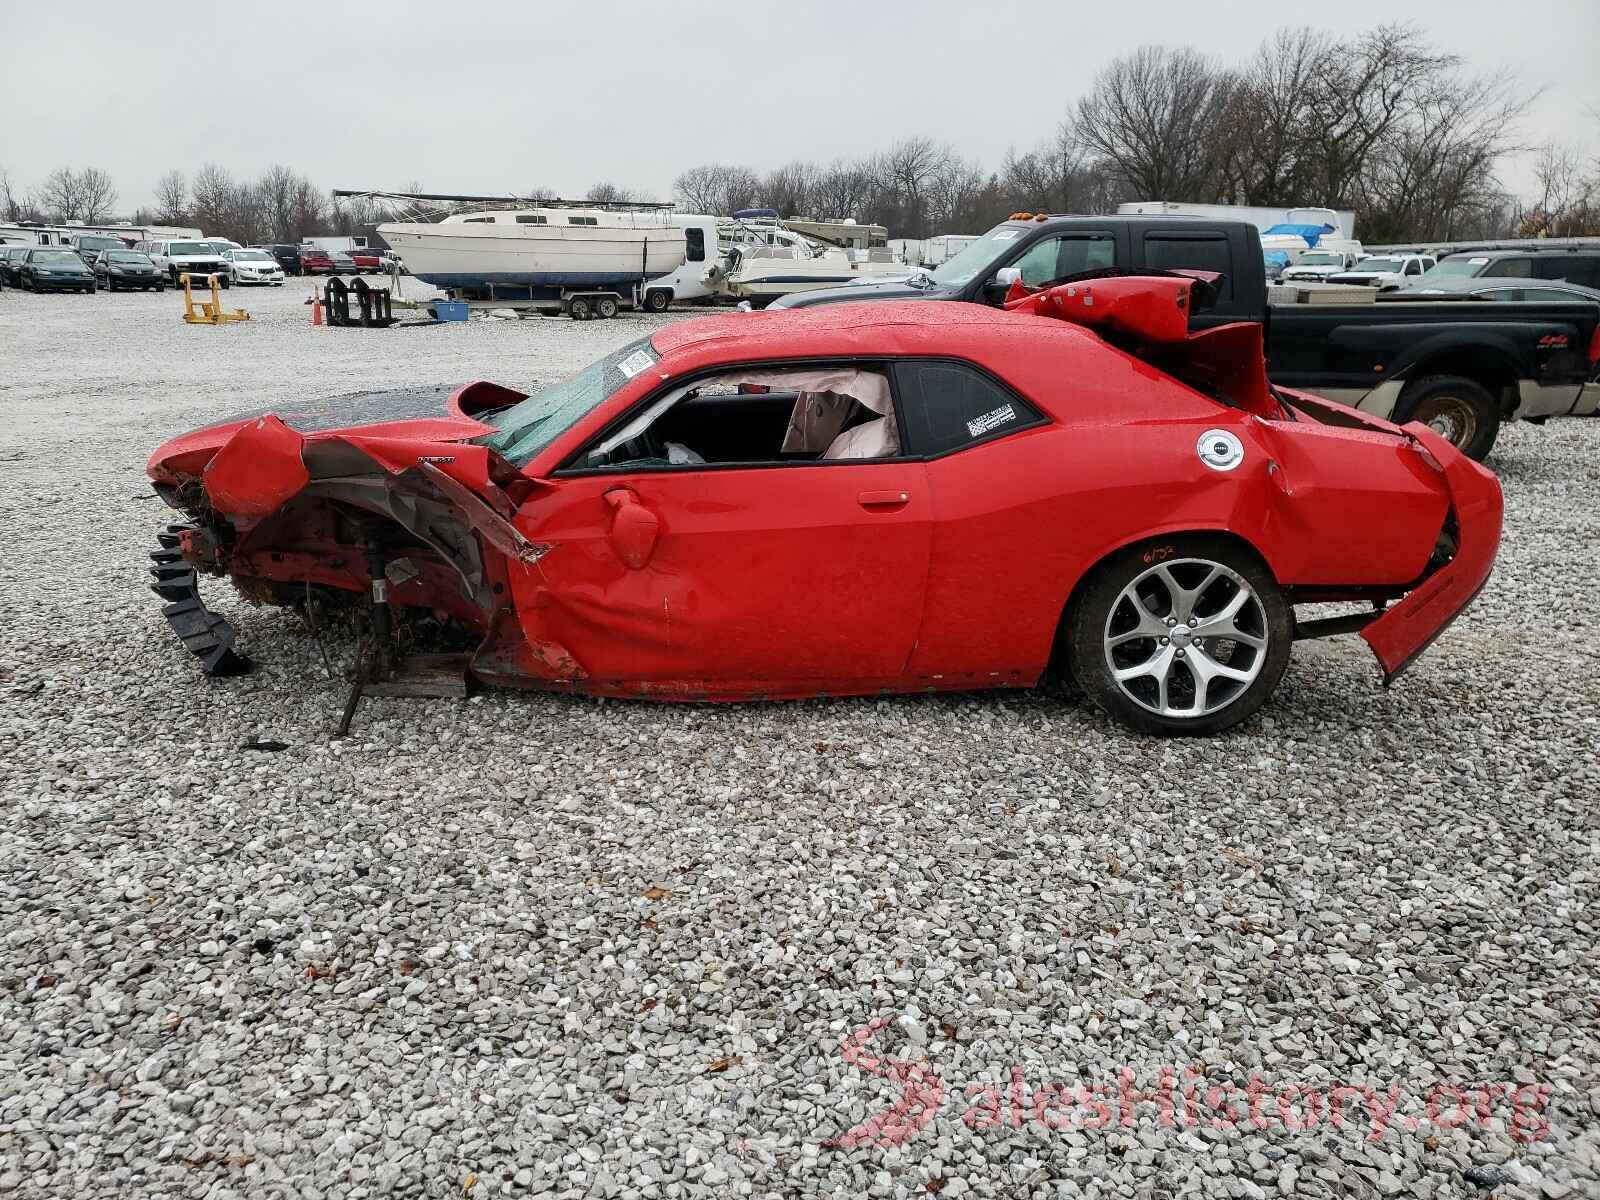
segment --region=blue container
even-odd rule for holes
[[[467,321],[469,317],[469,309],[467,303],[463,301],[436,301],[429,304],[429,311],[433,319],[440,321]]]

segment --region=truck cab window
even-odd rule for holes
[[[1228,239],[1222,234],[1163,232],[1147,233],[1144,238],[1144,267],[1161,270],[1200,270],[1219,273],[1222,277],[1217,296],[1218,303],[1232,300],[1234,271]]]
[[[1066,235],[1043,239],[1033,245],[1012,265],[1020,269],[1023,283],[1030,287],[1038,287],[1088,271],[1115,266],[1115,246],[1110,234],[1089,233]]]
[[[705,243],[704,230],[697,227],[690,227],[685,229],[686,251],[687,262],[703,262],[705,258]]]

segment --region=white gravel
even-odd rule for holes
[[[380,386],[496,378],[519,384],[564,373],[660,320],[498,322],[377,332],[308,329],[303,286],[228,295],[256,316],[239,328],[185,328],[175,295],[0,296],[0,796],[0,1196],[372,1196],[1454,1196],[1600,1196],[1600,799],[1600,625],[1600,420],[1508,430],[1495,459],[1510,502],[1500,567],[1476,605],[1391,692],[1356,639],[1301,645],[1278,697],[1244,730],[1208,743],[1142,741],[1070,699],[1009,695],[689,708],[492,692],[467,702],[368,700],[347,743],[329,737],[343,694],[290,614],[242,607],[210,589],[263,669],[246,679],[206,682],[169,633],[145,584],[146,552],[168,512],[143,483],[145,455],[170,433],[245,407]],[[1399,1113],[1384,1132],[1353,1103],[1344,1126],[1292,1131],[1267,1100],[1262,1126],[1163,1128],[1152,1105],[1131,1126],[1048,1128],[1031,1107],[1047,1086],[1111,1079],[1125,1066],[1148,1091],[1164,1063],[1222,1082],[1400,1088]],[[890,1021],[868,1048],[921,1064],[946,1085],[942,1108],[902,1146],[824,1144],[899,1096],[888,1065],[846,1064],[840,1040],[879,1017]],[[1435,1084],[1549,1087],[1543,1136],[1519,1141],[1504,1099],[1460,1128],[1410,1127]],[[280,754],[240,749],[255,737],[288,743]]]

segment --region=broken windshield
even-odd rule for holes
[[[622,347],[571,376],[546,387],[491,419],[498,431],[477,440],[519,467],[524,466],[547,446],[620,389],[627,382],[659,361],[659,355],[653,350],[648,336]]]

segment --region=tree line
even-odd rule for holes
[[[930,137],[910,137],[875,155],[823,164],[799,160],[763,173],[745,166],[709,164],[688,169],[675,182],[676,199],[687,210],[724,213],[743,208],[773,208],[785,215],[852,216],[887,226],[894,237],[980,232],[1015,210],[1102,213],[1127,200],[1163,200],[1276,207],[1324,207],[1355,210],[1358,230],[1368,242],[1508,236],[1600,234],[1600,166],[1557,144],[1538,148],[1535,196],[1516,197],[1503,186],[1497,174],[1510,155],[1528,150],[1517,134],[1531,99],[1510,75],[1473,73],[1458,56],[1440,52],[1414,26],[1392,23],[1344,38],[1309,28],[1277,30],[1240,63],[1223,63],[1187,48],[1147,46],[1107,63],[1045,141],[989,170]]]
[[[769,207],[784,216],[845,217],[886,225],[894,238],[980,232],[1015,211],[1103,213],[1130,199],[1355,210],[1364,241],[1451,240],[1481,237],[1600,234],[1600,166],[1562,143],[1526,146],[1517,133],[1531,98],[1508,74],[1481,74],[1436,48],[1411,24],[1391,24],[1343,37],[1308,28],[1278,30],[1240,62],[1222,62],[1187,48],[1148,46],[1110,61],[1043,142],[988,169],[932,137],[908,136],[876,154],[824,163],[799,160],[762,172],[746,165],[704,164],[685,170],[674,182],[674,198],[681,210],[720,214]],[[134,223],[193,226],[246,243],[298,242],[307,236],[358,232],[363,225],[406,216],[367,199],[334,199],[307,178],[280,164],[249,180],[210,163],[191,174],[171,170],[156,183],[154,206],[136,211]],[[108,172],[62,167],[24,193],[0,170],[0,218],[106,223],[119,194]],[[1506,161],[1518,152],[1534,154],[1534,193],[1512,196],[1498,176]],[[603,180],[585,194],[600,203],[651,200],[649,193]],[[556,188],[529,188],[526,199],[554,198]]]

